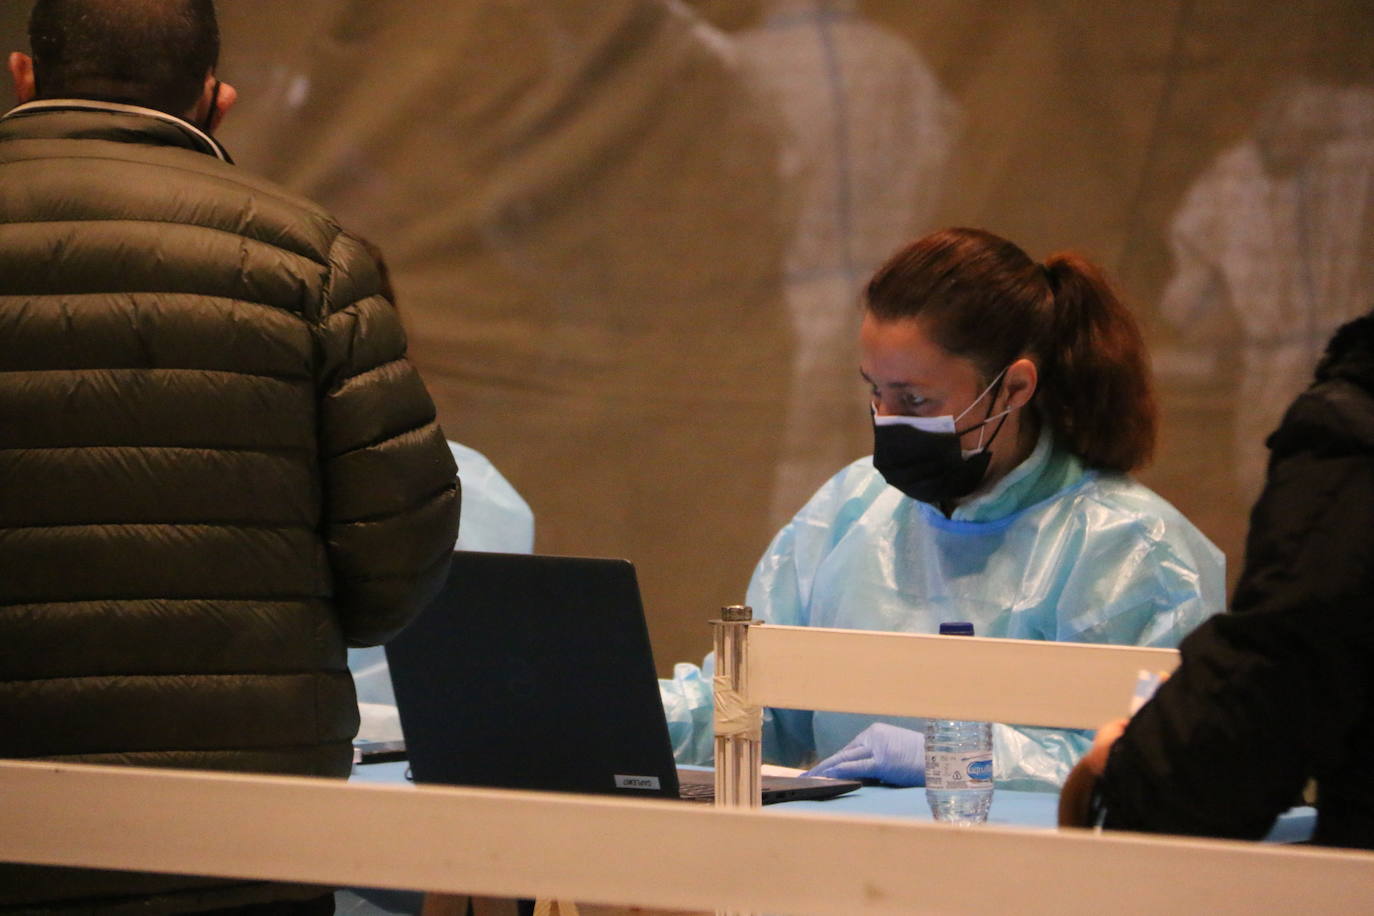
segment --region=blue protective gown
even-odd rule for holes
[[[1127,475],[1090,471],[1043,432],[1031,455],[987,492],[959,506],[951,517],[888,486],[868,457],[852,463],[829,480],[776,536],[756,567],[746,598],[757,618],[777,624],[936,634],[941,621],[969,620],[979,636],[1172,647],[1201,621],[1224,607],[1224,558],[1218,549],[1169,503]],[[995,725],[993,762],[999,786],[1021,789],[1056,789],[1090,743],[1089,732]],[[801,767],[841,749],[877,716],[777,709],[766,711],[763,752],[770,761]],[[673,680],[660,682],[676,747],[682,759],[710,759],[710,662],[704,675],[692,665],[678,665]],[[921,730],[922,719],[883,719]]]

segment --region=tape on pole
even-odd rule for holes
[[[715,675],[713,679],[714,709],[714,733],[716,737],[742,737],[754,740],[761,740],[762,716],[762,707],[748,704],[742,695],[732,688],[728,679],[721,675]]]

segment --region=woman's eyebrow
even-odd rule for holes
[[[891,389],[903,389],[919,387],[916,383],[907,381],[891,382],[881,386],[871,378],[860,368],[859,373],[865,382],[874,387],[885,387]]]

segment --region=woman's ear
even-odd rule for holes
[[[1035,363],[1027,358],[1019,358],[1008,367],[1002,383],[1006,395],[1005,409],[1017,409],[1025,406],[1037,390],[1038,382],[1038,369]]]

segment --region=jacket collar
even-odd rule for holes
[[[1374,312],[1354,320],[1341,327],[1328,344],[1325,355],[1316,369],[1317,382],[1339,377],[1350,381],[1374,394]]]
[[[122,103],[82,99],[41,99],[17,106],[1,117],[0,123],[53,112],[84,113],[119,116],[135,122],[137,131],[147,135],[152,142],[183,147],[207,154],[228,163],[233,161],[222,145],[212,136],[185,120],[154,109]],[[98,138],[105,132],[106,122],[103,118],[100,122],[71,125],[62,135]],[[108,139],[120,139],[112,134]]]
[[[1374,412],[1370,408],[1370,400],[1374,395],[1374,312],[1341,326],[1327,346],[1326,353],[1317,368],[1315,385],[1290,405],[1281,424],[1266,441],[1274,460],[1305,450],[1320,448],[1327,454],[1343,454],[1350,449],[1366,454],[1374,450]]]

